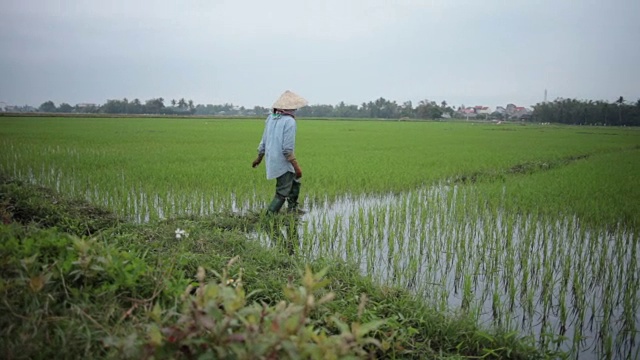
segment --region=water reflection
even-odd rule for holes
[[[404,286],[443,311],[462,311],[474,315],[484,326],[499,326],[535,336],[541,346],[565,350],[580,358],[635,358],[639,350],[635,345],[640,323],[638,312],[640,271],[638,264],[640,245],[638,234],[622,227],[612,230],[587,228],[576,217],[550,218],[531,214],[508,213],[487,205],[474,195],[473,188],[443,185],[401,194],[362,197],[346,196],[335,201],[307,204],[312,210],[299,221],[279,226],[276,233],[263,233],[258,237],[268,247],[273,239],[280,239],[304,256],[314,257],[331,256],[358,264],[363,274],[370,276],[382,283]]]

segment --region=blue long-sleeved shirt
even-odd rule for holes
[[[264,132],[258,148],[258,154],[264,153],[266,160],[265,162],[267,179],[274,179],[288,172],[296,172],[287,158],[294,155],[296,131],[296,122],[294,118],[288,115],[270,114],[266,119]]]

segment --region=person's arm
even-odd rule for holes
[[[259,153],[256,159],[253,161],[252,166],[254,168],[258,166],[262,161],[264,156],[264,153]]]
[[[258,154],[257,158],[253,161],[252,166],[252,167],[256,167],[262,162],[265,152],[265,140],[267,128],[266,124],[269,120],[268,118],[265,122],[265,126],[262,137],[257,150],[258,150]]]
[[[296,128],[296,122],[292,117],[289,122],[285,125],[284,129],[283,138],[283,154],[287,160],[291,163],[295,171],[296,178],[302,178],[302,171],[295,157],[295,153],[294,152],[295,148]]]

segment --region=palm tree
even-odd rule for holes
[[[622,118],[621,113],[622,105],[623,105],[625,100],[624,100],[623,96],[620,96],[616,102],[618,104],[619,116],[619,121],[618,125],[621,125],[622,123]]]
[[[177,103],[178,102],[174,99],[172,99],[171,102],[172,107],[175,107]]]

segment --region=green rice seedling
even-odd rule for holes
[[[502,307],[499,288],[499,285],[497,277],[494,277],[493,285],[492,304],[492,316],[497,325],[501,326],[500,320],[502,317]]]
[[[606,359],[613,359],[613,339],[611,335],[607,333],[604,337],[604,345],[603,358]]]
[[[469,310],[472,304],[473,299],[472,286],[472,282],[471,277],[473,276],[469,274],[465,274],[463,278],[462,297],[461,309],[465,310]]]
[[[636,129],[595,128],[586,135],[574,127],[513,126],[506,132],[495,126],[452,123],[325,122],[300,120],[298,157],[305,164],[304,203],[312,216],[343,201],[357,210],[326,212],[300,230],[301,252],[308,258],[338,257],[360,265],[361,270],[379,282],[396,286],[416,282],[416,295],[427,298],[444,311],[455,302],[455,289],[461,289],[464,300],[478,312],[500,302],[499,321],[506,325],[510,317],[521,316],[529,322],[518,329],[542,338],[558,330],[558,322],[570,324],[593,314],[597,329],[604,323],[631,323],[631,314],[637,310],[638,268],[632,253],[637,255],[640,200],[637,184],[640,180],[640,136]],[[273,195],[273,182],[264,180],[264,171],[251,169],[246,162],[253,157],[263,121],[192,119],[30,119],[1,118],[0,123],[0,172],[108,206],[119,214],[139,222],[188,216],[211,216],[220,211],[242,212],[260,210]],[[272,242],[274,228],[255,236],[260,242]],[[622,330],[611,324],[608,330],[616,340]],[[408,160],[406,154],[417,153],[422,155]],[[371,197],[377,205],[366,205]]]

